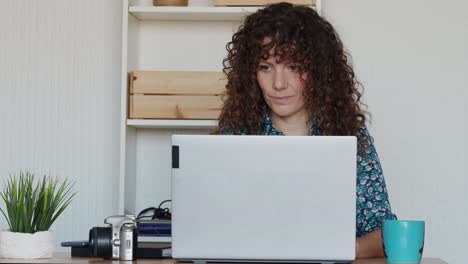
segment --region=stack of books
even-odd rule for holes
[[[153,219],[145,220],[147,219],[142,219],[137,221],[138,235],[138,242],[158,242],[171,243],[171,220],[159,219]]]

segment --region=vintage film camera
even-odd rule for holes
[[[137,230],[135,218],[134,216],[115,215],[107,217],[103,222],[111,226],[105,227],[93,227],[89,233],[89,245],[92,256],[101,257],[108,259],[131,260],[135,260],[137,247]]]

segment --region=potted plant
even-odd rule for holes
[[[0,195],[5,204],[5,208],[0,210],[4,216],[9,226],[9,231],[0,231],[0,257],[7,258],[51,258],[54,248],[52,232],[48,230],[50,227],[71,202],[76,193],[72,191],[73,185],[66,180],[60,182],[57,178],[53,178],[45,175],[41,178],[37,179],[33,173],[27,172],[21,172],[16,175],[11,175],[5,184],[4,188]]]

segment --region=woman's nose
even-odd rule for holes
[[[286,78],[285,80],[284,72],[280,70],[281,71],[276,71],[274,77],[274,84],[273,82],[274,89],[279,90],[285,89],[287,85]]]

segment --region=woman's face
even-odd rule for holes
[[[305,99],[303,93],[305,85],[304,81],[307,77],[305,73],[301,77],[300,66],[294,63],[286,61],[278,62],[276,57],[271,56],[266,60],[261,58],[257,71],[257,79],[259,86],[260,86],[265,100],[272,112],[273,117],[284,119],[286,120],[291,118],[297,121],[296,117],[302,119],[307,118],[308,113],[304,106],[305,104]]]

